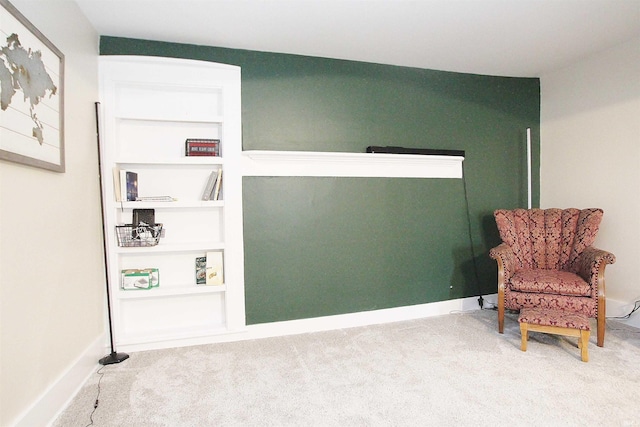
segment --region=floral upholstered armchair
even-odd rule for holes
[[[603,215],[602,209],[516,209],[512,210],[495,210],[494,215],[502,243],[489,251],[490,257],[496,260],[498,265],[498,320],[499,332],[503,334],[505,308],[512,310],[534,307],[577,312],[597,320],[597,345],[602,347],[604,343],[606,310],[604,270],[607,264],[614,264],[615,258],[614,254],[592,247]]]

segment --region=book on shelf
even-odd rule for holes
[[[203,257],[196,257],[195,262],[195,270],[196,284],[201,285],[206,285],[206,274],[207,260],[206,256]]]
[[[212,196],[212,200],[219,200],[220,198],[222,186],[222,181],[223,177],[222,172],[222,168],[218,169],[218,173],[217,177]]]
[[[218,172],[216,171],[212,171],[208,179],[203,192],[202,196],[202,200],[207,201],[211,199],[211,195],[214,189],[215,183],[217,176]]]
[[[116,202],[121,202],[122,200],[121,179],[120,174],[120,170],[118,167],[114,167],[112,171],[113,172],[113,176],[114,192]]]
[[[213,156],[215,157],[220,156],[220,139],[204,139],[190,138],[185,140],[185,156]]]
[[[223,257],[222,251],[212,251],[206,253],[206,276],[205,285],[224,285]]]
[[[202,196],[202,200],[209,201],[218,200],[220,193],[221,184],[222,180],[222,168],[212,172],[209,177]]]
[[[136,172],[129,171],[123,170],[119,170],[120,178],[120,182],[119,186],[120,194],[120,201],[136,201],[138,196],[138,176]],[[117,194],[116,197],[117,200]]]

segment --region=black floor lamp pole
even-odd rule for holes
[[[108,260],[106,238],[107,234],[105,216],[105,209],[102,178],[100,132],[100,103],[96,101],[95,106],[97,134],[98,158],[98,168],[100,188],[101,211],[103,228],[102,232],[103,236],[103,250],[105,270],[105,277],[107,301],[109,329],[111,350],[110,354],[100,359],[99,362],[102,365],[106,365],[119,363],[129,358],[129,355],[125,353],[117,353],[114,344],[114,338],[112,322],[111,297],[108,270]]]

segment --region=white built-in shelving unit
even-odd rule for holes
[[[201,61],[137,56],[102,56],[100,60],[101,159],[105,212],[107,259],[115,343],[118,349],[126,351],[168,347],[218,341],[220,335],[243,331],[245,327],[242,208],[240,67]],[[117,244],[115,226],[132,223],[132,213],[135,208],[154,209],[156,222],[163,224],[165,234],[156,247],[122,247]],[[117,201],[113,169],[137,172],[139,196],[170,196],[176,200],[167,202]],[[224,285],[196,285],[195,260],[210,251],[222,251],[224,263]],[[160,287],[146,290],[123,290],[120,286],[122,269],[159,268]],[[221,139],[221,157],[189,157],[184,154],[186,138]],[[223,169],[222,198],[214,201],[202,201],[203,192],[211,173]]]

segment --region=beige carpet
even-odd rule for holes
[[[605,348],[596,347],[593,335],[589,347],[590,362],[581,362],[576,339],[536,333],[531,333],[527,352],[521,352],[517,319],[512,313],[506,320],[505,335],[497,334],[496,311],[483,310],[390,324],[259,340],[134,353],[124,363],[107,366],[90,378],[54,426],[160,426],[481,426],[488,425],[535,426],[640,426],[640,330],[609,320]],[[93,414],[99,383],[99,405]]]

